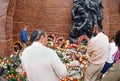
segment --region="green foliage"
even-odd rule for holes
[[[20,73],[16,71],[16,69],[20,64],[21,62],[19,56],[16,54],[13,55],[12,54],[10,58],[4,57],[0,60],[2,60],[1,64],[3,69],[0,71],[0,73],[3,72],[2,75],[3,78],[9,81],[26,81],[26,77]]]

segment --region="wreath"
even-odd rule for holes
[[[52,48],[54,49],[55,47],[54,43],[52,41],[48,41],[47,43],[47,47]]]
[[[90,39],[85,35],[83,35],[79,37],[78,41],[78,45],[85,45],[85,47]]]
[[[56,44],[59,46],[57,47],[61,46],[61,44],[65,41],[64,37],[58,37],[56,41]]]
[[[48,41],[52,41],[55,42],[56,40],[56,36],[53,34],[48,34],[47,37],[48,37]]]
[[[83,77],[83,73],[82,70],[78,72],[80,76],[78,77],[80,78],[69,77],[64,78],[66,79],[61,79],[61,81],[81,81]],[[73,66],[71,69],[75,69]],[[73,76],[75,75],[74,73]],[[76,72],[76,74],[77,74],[77,73]]]
[[[64,51],[65,51],[67,47],[70,43],[69,40],[63,40],[59,46],[60,49]]]
[[[76,44],[69,44],[67,47],[67,49],[75,48],[76,50],[78,47],[78,45]]]
[[[17,52],[18,50],[22,50],[23,46],[23,44],[19,41],[15,41],[14,44],[14,51]]]

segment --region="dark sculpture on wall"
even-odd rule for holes
[[[82,35],[87,35],[90,39],[92,35],[92,30],[95,23],[99,24],[98,25],[101,29],[103,28],[102,25],[103,14],[102,10],[103,6],[102,5],[102,1],[100,0],[75,0],[73,1],[74,5],[73,3],[72,14],[72,19],[73,23],[72,28],[70,34],[69,40],[75,43],[77,43],[77,39]]]

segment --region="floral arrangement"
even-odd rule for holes
[[[0,63],[0,67],[1,65],[0,70],[0,76],[1,76],[8,81],[26,81],[26,76],[22,73],[24,72],[20,73],[16,71],[17,66],[21,65],[20,64],[19,58],[17,58],[17,57],[13,55],[9,58],[5,57],[1,57],[0,61],[1,59]],[[16,57],[16,58],[15,59],[15,57]],[[19,60],[16,60],[17,59]],[[18,61],[18,62],[17,63],[17,61]]]
[[[69,40],[67,40],[63,37],[58,37],[58,38],[53,34],[49,34],[48,37],[47,47],[51,48],[56,51],[56,52],[60,58],[63,63],[65,64],[69,74],[69,76],[65,78],[61,78],[61,81],[82,81],[84,80],[84,76],[85,70],[87,66],[87,61],[89,57],[89,56],[86,51],[87,51],[87,44],[89,40],[89,38],[88,37],[84,35],[82,36],[78,39],[78,43],[76,44],[70,44]],[[21,59],[20,61],[19,55],[20,51],[23,47],[22,43],[20,41],[16,41],[15,43],[14,41],[14,49],[16,53],[11,55],[10,58],[2,57],[0,60],[0,76],[4,77],[6,80],[11,81],[26,81],[26,73],[27,72],[23,71],[21,73],[16,71],[16,69],[21,63]]]
[[[79,37],[78,41],[78,45],[82,44],[83,45],[87,45],[87,44],[89,40],[89,38],[85,35],[83,35]]]
[[[74,44],[70,44],[69,40],[65,40],[65,38],[63,37],[58,37],[58,38],[54,35],[53,34],[49,34],[48,37],[48,42],[47,46],[55,50],[58,55],[62,61],[66,66],[69,74],[69,77],[65,78],[62,78],[61,81],[82,81],[84,80],[84,76],[85,70],[87,66],[87,61],[89,57],[89,56],[86,51],[87,51],[87,44],[89,40],[89,38],[85,35],[81,36],[78,40],[78,43],[76,44],[72,43]]]
[[[23,49],[23,44],[19,41],[15,41],[13,46],[14,48],[14,52],[21,52],[19,51]]]

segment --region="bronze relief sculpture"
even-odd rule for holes
[[[103,7],[102,5],[102,1],[100,0],[73,0],[72,16],[72,24],[73,22],[72,27],[69,37],[69,40],[72,42],[77,43],[78,38],[83,35],[87,35],[90,39],[92,36],[92,30],[95,23],[96,25],[96,22],[101,29],[102,29],[103,11],[102,13],[102,9]]]

